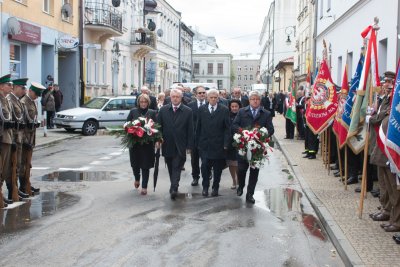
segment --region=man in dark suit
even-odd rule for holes
[[[275,113],[276,101],[275,97],[273,97],[272,93],[270,93],[263,97],[262,98],[262,105],[266,110],[270,111],[272,117],[275,117]]]
[[[157,101],[156,97],[150,95],[150,91],[147,86],[142,86],[141,89],[141,94],[145,94],[149,96],[151,102],[149,108],[150,109],[154,110],[158,110],[157,105]],[[137,100],[137,107],[139,107],[139,104]],[[138,98],[140,95],[139,93]]]
[[[208,104],[200,107],[198,115],[196,131],[196,138],[198,145],[202,162],[201,166],[203,179],[202,183],[203,189],[202,195],[206,197],[208,195],[210,171],[213,169],[213,177],[214,177],[211,196],[218,196],[219,185],[221,177],[222,171],[225,165],[225,152],[229,146],[230,138],[230,124],[229,111],[227,107],[221,104],[217,103],[219,92],[215,89],[210,89],[207,93]]]
[[[232,91],[231,99],[235,99],[240,101],[242,105],[242,107],[247,107],[249,104],[249,99],[248,101],[247,97],[242,96],[241,91],[241,89],[239,88],[233,88]]]
[[[206,104],[206,90],[203,86],[199,86],[195,88],[194,92],[196,96],[196,100],[192,101],[187,105],[192,109],[193,115],[193,119],[194,131],[196,132],[197,121],[198,117],[198,113],[200,106]],[[198,181],[200,177],[200,169],[199,164],[200,158],[197,141],[195,139],[195,144],[192,150],[191,154],[191,158],[192,174],[193,180],[191,184],[192,186],[196,186],[198,185]]]
[[[253,91],[249,93],[249,98],[250,106],[240,109],[236,117],[233,122],[233,128],[235,132],[238,132],[240,128],[244,128],[265,127],[268,131],[268,135],[271,136],[274,134],[274,127],[272,123],[272,117],[269,111],[265,110],[261,105],[261,96],[257,91]],[[237,190],[237,195],[240,196],[243,194],[243,189],[245,185],[245,180],[248,167],[249,169],[249,164],[245,158],[239,156],[238,163],[238,178],[239,186]],[[247,188],[246,201],[253,204],[255,203],[253,196],[255,189],[256,184],[258,180],[259,168],[250,168],[249,183]]]
[[[302,140],[304,140],[304,130],[305,132],[304,126],[303,115],[305,106],[305,102],[304,87],[302,86],[300,86],[297,93],[296,108],[296,117],[297,127],[298,133],[299,135],[297,139]]]
[[[159,112],[157,120],[161,127],[161,130],[163,135],[162,154],[165,158],[170,178],[171,185],[170,188],[171,199],[176,199],[180,178],[182,168],[186,160],[186,153],[190,153],[194,145],[194,134],[192,112],[190,108],[182,104],[182,90],[172,89],[170,94],[171,98],[171,103],[162,107]]]

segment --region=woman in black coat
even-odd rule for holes
[[[147,192],[147,186],[149,178],[149,170],[154,167],[155,157],[155,146],[154,142],[146,144],[135,144],[133,147],[129,148],[130,161],[134,176],[135,180],[134,184],[135,188],[138,188],[140,184],[140,170],[142,174],[142,187],[141,194],[146,196]],[[137,119],[140,117],[145,117],[151,119],[155,122],[156,120],[156,111],[149,108],[151,101],[148,95],[142,93],[137,99],[138,103],[138,107],[131,110],[127,118],[127,121],[132,121]]]
[[[232,184],[231,189],[236,189],[237,183],[237,173],[238,169],[237,150],[233,145],[233,138],[231,140],[227,150],[226,162],[230,172],[232,179]],[[237,114],[242,105],[240,100],[233,99],[229,101],[229,103],[228,107],[230,112],[230,119],[231,125]],[[232,128],[231,132],[231,136],[233,137],[234,133]]]

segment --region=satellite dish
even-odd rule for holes
[[[67,3],[63,5],[61,9],[62,14],[64,14],[64,16],[68,18],[72,16],[72,8],[70,4],[68,3]]]
[[[115,7],[119,7],[120,6],[120,2],[122,1],[118,0],[112,0],[112,5]]]
[[[12,35],[16,35],[21,33],[21,27],[19,21],[14,17],[10,17],[9,19],[8,17],[7,23],[8,29],[8,33]]]
[[[158,29],[157,31],[157,35],[160,37],[164,36],[163,35],[163,30],[162,29]]]
[[[151,20],[148,24],[148,28],[150,31],[154,31],[156,28],[156,24]]]

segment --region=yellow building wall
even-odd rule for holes
[[[4,0],[2,7],[2,12],[27,22],[31,22],[39,26],[45,26],[63,33],[68,34],[74,37],[79,37],[79,0],[70,0],[69,2],[72,7],[72,16],[70,17],[68,22],[62,19],[61,9],[63,1],[61,0],[50,0],[50,14],[45,13],[43,10],[43,0],[23,0],[20,3],[15,0]]]

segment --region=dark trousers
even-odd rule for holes
[[[213,171],[213,182],[212,189],[218,191],[219,189],[219,184],[221,179],[221,175],[224,167],[225,165],[225,159],[209,159],[205,157],[202,157],[201,171],[202,173],[202,183],[203,189],[204,189],[208,190],[210,181],[211,168]]]
[[[249,163],[243,159],[239,159],[238,162],[238,178],[239,188],[243,189],[245,185],[246,174],[248,169],[249,169]],[[258,179],[259,169],[257,168],[250,168],[249,183],[248,182],[247,192],[247,196],[253,196]]]
[[[299,138],[304,138],[304,123],[302,114],[299,110],[298,112],[296,112],[297,125],[298,135],[299,133]]]
[[[305,136],[305,147],[306,151],[310,154],[314,154],[314,155],[318,153],[319,142],[318,135],[314,134],[311,129],[308,128],[310,127],[306,127],[305,130],[306,135]]]
[[[193,148],[191,152],[191,159],[192,175],[193,179],[199,179],[200,177],[200,168],[199,163],[200,157],[198,148]]]
[[[286,131],[286,138],[288,138],[293,139],[294,137],[294,126],[293,122],[289,119],[286,118],[286,123],[285,127]]]
[[[53,126],[53,120],[55,112],[56,111],[47,111],[46,113],[47,115],[46,120],[47,128],[52,128]]]
[[[172,157],[165,157],[165,162],[166,162],[170,178],[170,184],[171,182],[170,190],[170,194],[172,191],[176,191],[178,190],[181,173],[182,168],[186,160],[186,157],[182,157],[178,154]]]
[[[147,188],[149,177],[149,169],[144,169],[137,166],[134,166],[132,167],[134,176],[136,181],[140,181],[140,171],[142,171],[142,188]]]

